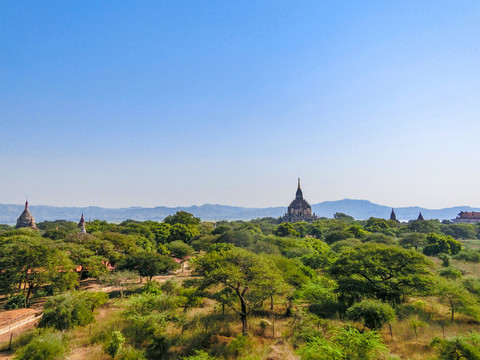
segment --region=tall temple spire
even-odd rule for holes
[[[81,218],[78,224],[78,228],[80,228],[85,225],[85,221],[83,211],[81,217]]]
[[[25,210],[28,210],[28,195],[26,195]]]
[[[390,219],[391,220],[398,222],[397,221],[396,215],[395,213],[393,207],[391,212]]]
[[[300,178],[298,178],[298,185],[296,193],[296,199],[303,199],[303,195],[300,185]]]

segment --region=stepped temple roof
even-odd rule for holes
[[[298,178],[298,184],[295,198],[290,204],[288,208],[287,212],[280,220],[283,222],[297,222],[302,221],[311,222],[317,219],[316,215],[312,213],[311,207],[309,203],[303,198],[303,193],[301,189],[300,182],[300,178]]]
[[[16,228],[25,228],[29,227],[35,229],[37,229],[33,215],[31,213],[28,208],[28,199],[25,204],[25,209],[17,220]]]
[[[471,212],[467,212],[461,211],[456,218],[452,220],[455,223],[475,223],[480,222],[480,212],[471,211],[473,212]]]

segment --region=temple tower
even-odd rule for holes
[[[86,223],[84,218],[84,214],[82,212],[81,218],[78,224],[78,228],[81,228],[81,233],[86,233]]]
[[[300,182],[300,178],[298,178],[298,183],[295,198],[288,207],[287,213],[280,219],[283,222],[297,222],[302,221],[311,222],[317,219],[317,216],[312,212],[310,204],[303,198],[303,193],[301,189]]]
[[[396,215],[393,208],[392,209],[390,216],[390,220],[397,222],[398,222],[397,217],[396,219]]]
[[[25,228],[29,227],[33,229],[37,230],[36,224],[33,216],[29,210],[28,205],[28,199],[25,203],[25,209],[17,220],[16,228]]]

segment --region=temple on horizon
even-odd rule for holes
[[[38,230],[37,229],[33,215],[31,213],[28,208],[28,199],[25,203],[25,209],[17,220],[16,228],[25,228],[29,227],[33,229]]]
[[[295,198],[288,207],[287,213],[282,217],[280,219],[281,222],[298,222],[302,221],[311,222],[319,218],[312,212],[310,204],[303,198],[303,193],[301,189],[300,182],[300,178],[298,178],[298,185]]]

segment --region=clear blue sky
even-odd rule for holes
[[[188,205],[210,203],[247,206],[286,206],[294,197],[297,176],[301,176],[305,197],[312,203],[345,198],[366,199],[392,207],[416,205],[432,208],[460,205],[480,206],[480,150],[480,1],[65,1],[5,1],[0,9],[0,203],[21,203],[27,193],[32,204],[117,207],[126,206]]]

